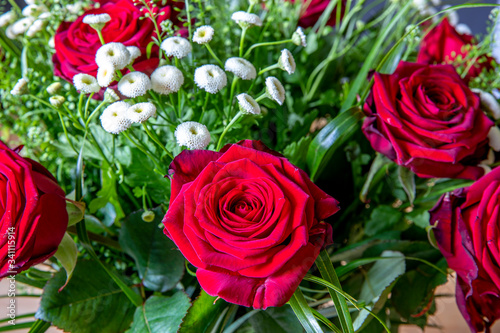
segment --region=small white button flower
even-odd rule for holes
[[[158,93],[167,95],[174,92],[178,91],[184,82],[184,77],[182,72],[174,66],[166,65],[156,69],[151,76],[152,90]]]
[[[131,126],[131,122],[127,116],[127,111],[130,106],[131,105],[123,101],[119,101],[114,103],[110,105],[105,109],[100,117],[102,127],[106,131],[113,134],[118,134],[123,131],[127,130]]]
[[[245,59],[236,57],[233,57],[226,60],[225,65],[225,70],[232,73],[236,76],[244,80],[251,80],[255,79],[257,74],[256,70],[252,63]]]
[[[128,97],[133,98],[144,95],[151,87],[151,82],[148,76],[141,72],[132,72],[127,74],[121,78],[118,84],[118,89],[123,95]]]
[[[104,97],[104,101],[106,101],[108,103],[112,103],[120,100],[120,98],[116,92],[116,91],[110,88],[108,88],[105,90]]]
[[[126,47],[130,54],[130,61],[129,63],[130,65],[133,64],[134,61],[141,56],[141,52],[139,48],[135,46],[128,46]]]
[[[96,54],[95,60],[97,65],[100,67],[104,65],[105,63],[110,62],[114,65],[116,69],[120,70],[124,68],[129,64],[130,57],[130,53],[127,49],[122,43],[112,42],[104,45],[99,48]]]
[[[179,59],[186,57],[192,50],[191,45],[187,39],[177,36],[173,37],[169,37],[163,41],[161,45],[161,49],[165,51],[166,55],[169,57],[173,56]]]
[[[265,79],[266,88],[266,92],[269,98],[275,101],[280,105],[282,105],[284,101],[286,96],[284,87],[278,79],[274,77],[269,77]]]
[[[241,111],[247,114],[252,114],[256,115],[261,113],[261,110],[259,105],[255,100],[254,98],[249,95],[245,93],[243,93],[236,96],[236,97],[238,101],[239,107]]]
[[[58,108],[66,101],[65,97],[58,95],[54,96],[51,96],[49,99],[50,104],[55,107]]]
[[[1,15],[0,16],[0,27],[4,27],[8,25],[13,22],[14,22],[15,18],[15,14],[11,11],[8,11]]]
[[[28,17],[32,17],[34,18],[39,16],[40,14],[48,11],[47,7],[43,5],[39,5],[34,4],[30,5],[29,5],[23,8],[22,13],[22,15]]]
[[[61,90],[62,86],[60,82],[55,82],[51,84],[46,88],[46,90],[50,95],[54,95],[55,94]]]
[[[146,122],[150,118],[156,116],[156,109],[155,105],[149,102],[142,103],[138,103],[132,106],[127,109],[127,116],[129,120],[133,123],[142,123]]]
[[[38,19],[33,22],[33,23],[28,29],[26,33],[27,36],[30,37],[34,37],[37,33],[41,32],[44,28],[46,23],[44,20]]]
[[[191,149],[203,149],[209,145],[211,139],[210,134],[206,126],[202,124],[195,122],[186,122],[179,125],[176,129],[174,133],[178,144],[181,146],[185,146]]]
[[[209,64],[200,67],[195,70],[194,80],[196,84],[199,88],[204,90],[212,94],[216,93],[226,86],[227,82],[227,77],[224,71],[218,66]]]
[[[115,66],[110,62],[104,64],[98,68],[97,77],[98,84],[102,87],[107,87],[114,81],[115,75]]]
[[[302,27],[298,27],[292,36],[292,40],[295,45],[300,46],[306,47],[307,46],[306,37]]]
[[[25,33],[34,21],[34,18],[30,17],[26,17],[15,22],[12,26],[12,33],[17,36]]]
[[[106,13],[101,13],[103,14],[89,14],[83,17],[83,23],[90,25],[99,24],[104,24],[110,21],[111,19],[110,15]]]
[[[193,42],[195,42],[199,44],[206,44],[210,42],[213,38],[214,34],[214,30],[211,26],[207,25],[199,27],[194,33],[193,36]]]
[[[296,64],[293,56],[289,50],[285,49],[281,50],[281,55],[278,61],[278,64],[281,69],[285,71],[290,75],[294,73],[296,68]]]
[[[76,89],[81,92],[85,94],[96,93],[97,91],[98,93],[101,88],[98,83],[95,77],[92,76],[87,74],[80,73],[80,74],[75,75],[73,78],[73,82]]]
[[[14,27],[11,25],[6,28],[5,33],[6,37],[10,39],[16,39],[17,35],[16,33],[15,35],[12,28]]]
[[[17,81],[10,93],[17,96],[23,95],[29,92],[28,89],[28,82],[26,79],[22,78]]]
[[[239,11],[232,14],[231,19],[235,21],[237,23],[243,28],[247,28],[253,26],[262,26],[262,20],[257,15],[243,11]]]

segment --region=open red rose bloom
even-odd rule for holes
[[[11,271],[18,273],[46,260],[55,253],[65,233],[68,223],[68,215],[66,211],[66,204],[64,191],[60,188],[55,179],[43,166],[32,160],[20,156],[0,141],[0,263],[0,278],[13,274]]]
[[[435,226],[434,232],[438,246],[445,257],[450,268],[456,271],[457,275],[456,298],[459,309],[473,332],[483,331],[485,327],[491,326],[496,319],[500,318],[500,234],[499,230],[500,212],[500,168],[497,167],[491,172],[484,176],[468,188],[457,190],[449,194],[444,195],[431,211],[430,223]]]
[[[367,115],[361,128],[375,150],[385,155],[398,164],[409,168],[420,177],[439,177],[477,179],[485,172],[478,164],[486,158],[488,147],[487,134],[494,123],[480,110],[480,98],[470,90],[451,65],[432,65],[401,62],[394,73],[390,75],[375,73],[374,84],[363,110]]]
[[[331,226],[321,221],[339,210],[337,201],[318,188],[303,171],[294,166],[278,153],[269,149],[259,141],[248,140],[226,146],[219,152],[200,150],[184,151],[173,160],[170,169],[172,176],[172,193],[169,210],[164,218],[165,234],[173,240],[187,259],[198,268],[196,275],[203,289],[212,296],[216,295],[232,303],[261,309],[285,304],[290,298],[324,246],[331,242]]]

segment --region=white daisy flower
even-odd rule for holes
[[[139,48],[135,46],[128,46],[126,47],[130,54],[130,61],[129,63],[130,65],[133,64],[134,61],[141,56],[141,52]]]
[[[163,41],[161,45],[161,49],[165,51],[166,55],[169,57],[173,56],[179,59],[186,57],[192,50],[191,45],[187,39],[177,36],[169,37]]]
[[[26,79],[22,78],[17,81],[10,93],[17,96],[23,95],[29,92],[28,89],[28,82]]]
[[[15,18],[15,14],[11,11],[8,11],[1,15],[0,16],[0,27],[4,27],[8,25],[13,22],[14,22]]]
[[[179,125],[176,129],[174,133],[178,144],[181,146],[185,146],[191,149],[203,149],[209,145],[211,139],[210,134],[206,126],[202,124],[195,122],[186,122]]]
[[[110,21],[111,19],[110,15],[106,13],[101,13],[103,14],[91,14],[85,15],[83,19],[83,23],[90,25],[99,24],[104,24]]]
[[[38,19],[33,22],[33,23],[28,29],[26,33],[26,34],[28,37],[32,37],[43,30],[45,26],[46,22],[44,20]]]
[[[18,34],[14,34],[13,30],[13,26],[11,25],[6,28],[5,33],[6,37],[10,39],[16,39],[17,35]]]
[[[97,77],[98,84],[102,87],[107,87],[114,81],[115,77],[115,67],[111,62],[107,62],[98,68]]]
[[[167,95],[174,92],[178,91],[184,82],[184,77],[182,72],[174,66],[166,65],[156,69],[151,76],[152,90],[158,93]]]
[[[22,13],[23,16],[29,17],[33,17],[33,18],[37,17],[42,13],[47,12],[48,10],[46,6],[42,5],[31,4],[23,8]]]
[[[131,104],[123,101],[119,101],[114,103],[110,105],[105,109],[100,117],[102,127],[106,131],[113,134],[118,134],[123,131],[127,130],[131,126],[131,122],[127,116],[127,111]]]
[[[146,121],[151,117],[156,116],[156,109],[155,105],[149,102],[142,103],[138,103],[132,106],[127,109],[127,116],[129,120],[133,123],[142,123]]]
[[[292,40],[295,45],[300,46],[306,47],[307,46],[306,37],[302,27],[298,27],[292,36]]]
[[[58,95],[54,96],[51,96],[49,99],[50,104],[55,107],[58,108],[66,101],[65,97]]]
[[[226,60],[225,65],[225,70],[232,73],[236,76],[244,80],[251,80],[255,79],[257,75],[256,70],[252,63],[245,59],[237,57],[233,57]]]
[[[107,88],[105,91],[104,96],[104,100],[109,103],[112,103],[120,100],[120,98],[116,92],[116,91],[110,88]]]
[[[207,25],[199,27],[194,33],[193,36],[193,42],[195,42],[199,44],[206,44],[210,42],[213,38],[214,34],[214,30],[211,26]]]
[[[218,66],[209,64],[200,67],[195,70],[194,80],[196,84],[199,88],[204,90],[212,94],[216,93],[226,86],[227,82],[227,77],[224,71]]]
[[[488,134],[489,144],[490,146],[494,151],[499,152],[500,150],[500,131],[499,127],[495,125],[496,126],[491,127],[491,128]]]
[[[243,11],[239,11],[232,14],[231,19],[238,23],[242,28],[245,27],[247,28],[253,26],[262,26],[262,20],[257,15]]]
[[[123,95],[128,97],[133,98],[144,95],[151,87],[151,82],[148,76],[141,72],[132,72],[127,74],[121,78],[118,84],[118,89]]]
[[[29,28],[34,21],[35,19],[31,17],[26,17],[15,22],[12,26],[12,33],[15,35],[20,35],[25,33]]]
[[[61,83],[59,82],[55,82],[51,84],[46,88],[46,91],[51,95],[53,95],[60,91],[60,90],[62,87]]]
[[[252,114],[256,115],[261,113],[260,105],[256,102],[254,98],[249,95],[245,93],[243,93],[236,96],[236,97],[238,101],[239,107],[241,111],[247,114]]]
[[[96,93],[97,91],[98,93],[101,88],[98,83],[95,77],[92,76],[87,74],[81,73],[76,75],[73,78],[73,82],[76,89],[81,92],[85,94]]]
[[[296,68],[296,64],[294,58],[292,54],[289,50],[285,49],[281,50],[281,55],[278,62],[279,67],[290,75],[294,73]]]
[[[104,45],[99,48],[96,54],[95,60],[97,65],[100,67],[104,65],[105,63],[110,62],[114,65],[117,70],[120,70],[126,67],[129,63],[130,57],[130,53],[124,44],[115,42],[111,42]]]
[[[278,79],[274,77],[269,77],[265,79],[266,88],[266,92],[269,98],[275,101],[280,105],[282,105],[285,99],[286,95],[284,87]]]

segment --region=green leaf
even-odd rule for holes
[[[132,257],[135,261],[140,277],[143,281],[144,286],[155,291],[164,292],[171,289],[179,282],[183,275],[184,271],[184,257],[173,242],[163,233],[163,228],[158,227],[161,222],[164,214],[159,206],[153,210],[155,217],[154,221],[149,223],[144,222],[141,217],[143,212],[142,210],[133,213],[124,220],[120,232],[119,241],[124,251]]]
[[[79,260],[74,271],[72,279],[60,293],[59,288],[63,285],[66,279],[65,271],[58,272],[47,284],[42,295],[40,306],[36,314],[36,318],[49,322],[63,330],[74,333],[101,332],[122,332],[128,328],[132,320],[133,314],[136,308],[113,280],[108,275],[96,261]]]
[[[311,179],[314,180],[319,174],[325,166],[337,148],[338,148],[350,137],[358,130],[359,123],[363,116],[361,109],[357,108],[353,108],[348,111],[338,115],[326,126],[321,130],[310,144],[307,155],[307,162],[310,172]]]
[[[334,304],[337,311],[341,326],[344,332],[354,332],[353,324],[347,304],[347,303],[344,297],[338,295],[338,294],[335,290],[329,289],[329,292]],[[341,286],[335,270],[330,260],[330,258],[326,250],[322,250],[316,260],[316,264],[324,280],[336,286],[341,290]]]
[[[293,142],[283,149],[283,154],[288,158],[291,163],[300,168],[304,170],[306,158],[309,146],[312,140],[311,136],[307,136],[301,138],[298,142]]]
[[[292,296],[288,303],[292,308],[297,318],[300,322],[307,333],[321,333],[323,332],[306,301],[299,287]]]
[[[121,220],[125,215],[119,201],[118,196],[116,189],[117,180],[117,176],[113,170],[108,166],[106,162],[103,162],[102,171],[101,169],[102,188],[97,192],[97,197],[91,201],[89,205],[89,209],[92,214],[98,210],[106,206],[109,201],[114,207],[116,212],[116,216],[115,220]]]
[[[294,314],[292,309],[289,305],[285,305],[279,308],[275,307],[266,309],[268,310],[258,312],[249,319],[249,321],[257,333],[302,333],[303,331],[302,326]]]
[[[68,226],[71,226],[79,222],[84,218],[85,210],[85,203],[81,202],[72,201],[67,199],[66,202],[66,209],[68,213],[69,220],[68,221]]]
[[[54,255],[59,261],[65,270],[67,278],[65,284],[61,288],[61,290],[67,285],[71,278],[77,262],[78,251],[75,243],[70,235],[66,232]]]
[[[403,213],[395,209],[390,206],[382,205],[375,208],[372,212],[370,216],[370,220],[368,220],[365,226],[365,234],[368,236],[373,236],[381,232],[391,229],[403,220]]]
[[[216,321],[219,316],[227,305],[228,303],[223,300],[209,295],[204,291],[202,290],[197,299],[193,302],[193,306],[189,309],[178,332],[181,333],[205,333],[213,322]]]
[[[369,191],[376,179],[380,179],[380,175],[384,173],[385,169],[384,166],[388,165],[391,161],[383,155],[379,153],[377,153],[375,158],[372,163],[368,172],[360,194],[360,200],[364,203],[366,203],[368,194]]]
[[[412,204],[413,204],[416,194],[415,174],[409,169],[399,165],[398,170],[398,177],[404,190],[407,195],[411,205]]]
[[[170,297],[160,296],[153,296],[148,299],[143,306],[137,308],[135,312],[133,322],[131,327],[126,333],[176,333],[191,304],[188,296],[183,291],[179,291]]]
[[[394,281],[401,275],[404,274],[406,268],[405,261],[405,257],[402,253],[394,251],[384,251],[381,256],[384,257],[395,257],[391,259],[386,259],[378,261],[371,267],[366,276],[366,279],[361,289],[361,293],[358,299],[360,301],[364,301],[367,308],[375,313],[378,312],[386,301]],[[368,319],[370,319],[368,310],[362,309],[354,321],[354,328],[358,330],[368,323]]]
[[[52,325],[48,322],[39,319],[35,321],[31,327],[28,333],[43,333],[47,331],[50,327]]]

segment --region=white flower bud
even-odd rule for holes
[[[33,23],[28,29],[26,33],[27,36],[30,37],[34,37],[37,33],[41,32],[44,28],[46,23],[44,20],[38,19],[33,22]]]
[[[496,126],[491,127],[491,128],[488,134],[489,144],[490,146],[494,151],[499,152],[500,150],[500,131],[499,127],[495,125]]]
[[[127,116],[127,111],[130,106],[131,105],[123,101],[119,101],[112,104],[107,107],[103,112],[100,118],[103,129],[108,132],[114,134],[118,134],[123,131],[127,130],[131,126],[131,122]]]
[[[142,123],[147,121],[151,117],[156,116],[156,109],[155,105],[149,102],[142,103],[138,103],[132,106],[127,109],[127,116],[129,120],[133,123]]]
[[[104,101],[108,103],[112,103],[120,100],[120,98],[117,93],[113,89],[109,88],[108,87],[105,91],[104,96]]]
[[[174,92],[178,91],[184,82],[184,77],[182,73],[179,69],[174,66],[167,65],[158,68],[152,73],[151,78],[151,82],[152,90],[158,93],[167,95]]]
[[[130,54],[125,45],[116,42],[112,42],[104,45],[99,48],[96,54],[95,60],[97,65],[100,67],[104,65],[105,63],[110,62],[114,65],[117,70],[120,70],[126,67],[129,63],[130,58]]]
[[[47,12],[40,14],[38,17],[38,19],[44,20],[48,19],[53,15],[49,12]]]
[[[5,33],[6,37],[10,39],[15,39],[17,36],[18,35],[14,34],[13,30],[13,26],[11,25],[6,28]]]
[[[151,82],[148,76],[141,72],[132,72],[127,74],[121,78],[118,84],[118,89],[123,95],[128,97],[133,98],[144,95],[151,87]]]
[[[51,95],[53,95],[60,91],[60,90],[62,87],[61,83],[59,82],[55,82],[51,84],[46,88],[46,91]]]
[[[296,64],[293,56],[289,50],[285,49],[281,50],[281,55],[278,61],[278,64],[281,69],[285,71],[290,75],[294,73],[296,68]]]
[[[26,79],[22,78],[20,79],[19,79],[11,91],[12,96],[13,95],[17,95],[18,96],[26,94],[29,92],[28,87],[28,82]]]
[[[154,221],[155,217],[155,213],[152,211],[147,210],[141,215],[141,219],[145,222],[149,223]]]
[[[89,14],[85,16],[84,17],[82,21],[84,23],[89,25],[96,30],[101,31],[105,24],[111,20],[111,19],[110,15],[106,13],[101,13],[103,14]]]
[[[298,27],[292,36],[292,40],[295,45],[300,46],[306,47],[307,45],[305,33],[301,27]]]
[[[280,105],[282,105],[285,99],[286,95],[284,87],[278,79],[274,77],[269,77],[265,79],[266,88],[266,92],[269,98],[275,101]]]
[[[49,99],[50,104],[55,107],[58,108],[66,101],[65,97],[58,95],[54,96],[51,96]]]
[[[209,145],[211,139],[210,134],[206,126],[202,124],[195,122],[186,122],[179,125],[176,129],[174,134],[179,145],[188,147],[190,149],[203,149]]]
[[[211,26],[207,25],[199,27],[194,33],[193,36],[193,42],[195,42],[199,44],[206,44],[210,42],[213,38],[214,34],[214,30]]]
[[[487,92],[483,91],[479,89],[470,89],[475,93],[479,94],[481,105],[482,106],[484,111],[486,111],[496,120],[500,119],[500,105],[495,97],[491,94]]]
[[[23,8],[22,13],[23,16],[29,17],[33,17],[33,18],[37,17],[42,13],[47,12],[48,10],[46,6],[42,5],[31,4]]]
[[[194,80],[196,84],[199,88],[204,90],[212,94],[216,93],[226,86],[227,82],[227,77],[224,71],[218,66],[209,64],[200,67],[195,70]]]
[[[236,96],[236,97],[238,101],[239,107],[241,111],[247,114],[252,114],[256,115],[261,113],[260,105],[256,102],[254,98],[249,95],[245,93],[243,93]]]
[[[34,18],[30,17],[26,17],[15,22],[12,26],[12,33],[15,35],[20,35],[25,33],[34,21]]]
[[[98,93],[101,88],[98,83],[95,77],[92,76],[87,74],[80,73],[80,74],[75,75],[73,78],[73,82],[76,89],[81,92],[85,94],[96,93],[97,91]]]
[[[225,65],[225,70],[232,73],[236,76],[244,80],[251,80],[255,79],[257,75],[255,67],[248,60],[241,58],[233,57],[226,60]]]
[[[0,16],[0,27],[4,27],[8,25],[13,22],[14,22],[15,18],[15,14],[11,11],[8,11],[1,15]]]
[[[102,87],[107,87],[114,81],[115,75],[115,69],[114,65],[110,62],[107,62],[98,68],[97,77],[98,84]]]
[[[232,14],[231,19],[235,21],[237,23],[243,28],[247,28],[253,26],[262,26],[262,20],[257,15],[243,11],[239,11]]]
[[[187,39],[177,36],[173,37],[169,37],[163,41],[161,45],[161,49],[165,51],[166,55],[169,57],[175,57],[181,59],[187,56],[192,50],[191,45]]]
[[[128,46],[126,47],[130,54],[130,60],[129,64],[132,65],[135,60],[141,56],[141,52],[139,48],[135,46]]]

